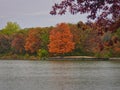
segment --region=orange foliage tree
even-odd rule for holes
[[[75,45],[73,41],[73,36],[71,32],[70,33],[70,29],[68,25],[64,23],[60,23],[62,24],[58,24],[53,30],[51,30],[49,38],[50,38],[50,42],[48,46],[50,54],[51,53],[53,53],[62,54],[70,52],[74,49],[74,45]]]
[[[40,47],[41,42],[40,35],[40,28],[34,28],[30,30],[28,34],[28,37],[26,38],[25,49],[27,51],[31,53],[36,53],[37,51]]]

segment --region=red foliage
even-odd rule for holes
[[[120,25],[120,20],[119,20],[120,16],[120,0],[63,0],[58,4],[55,3],[53,7],[52,6],[52,11],[49,13],[53,15],[59,14],[61,15],[66,13],[68,11],[72,14],[80,13],[81,14],[87,13],[88,14],[87,18],[90,19],[96,19],[97,17],[97,21],[96,21],[100,26],[104,27],[104,30],[110,30],[114,32]],[[102,31],[101,29],[101,31],[98,30],[101,35]],[[119,22],[116,22],[118,21],[119,21]]]
[[[64,54],[65,53],[71,52],[74,48],[73,36],[71,32],[70,33],[70,29],[68,25],[64,23],[60,23],[62,24],[58,24],[50,33],[50,42],[48,46],[49,48],[49,52],[52,53]]]
[[[95,19],[97,16],[98,12],[100,13],[99,16],[104,18],[105,17],[109,16],[107,15],[112,15],[112,18],[115,18],[119,16],[120,12],[119,13],[120,9],[120,0],[62,0],[60,4],[56,4],[55,2],[55,4],[52,8],[52,11],[50,13],[54,15],[57,14],[61,14],[59,15],[65,14],[65,13],[67,10],[68,9],[71,14],[82,13],[82,14],[85,13],[89,13],[88,18]],[[101,9],[101,13],[100,11]]]
[[[15,50],[15,52],[20,53],[24,52],[25,50],[24,46],[25,44],[25,40],[26,38],[24,34],[17,34],[12,41],[11,45]]]

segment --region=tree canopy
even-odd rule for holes
[[[20,26],[15,22],[7,22],[7,26],[6,24],[5,28],[2,29],[2,33],[9,35],[10,35],[20,30]]]
[[[30,59],[39,59],[47,57],[63,55],[61,56],[71,56],[69,55],[75,56],[79,56],[83,55],[85,56],[90,55],[88,56],[103,57],[120,57],[120,25],[118,30],[117,28],[116,31],[117,32],[112,33],[109,31],[106,32],[102,25],[98,24],[97,22],[91,23],[85,23],[81,21],[79,21],[79,22],[75,24],[69,23],[60,23],[55,26],[51,27],[39,27],[20,29],[14,29],[13,26],[15,25],[9,26],[13,29],[9,29],[9,28],[4,31],[4,29],[7,27],[3,28],[0,32],[0,58],[3,59]],[[98,32],[99,28],[103,29],[103,32],[99,31]],[[110,26],[116,26],[114,25],[116,24],[112,25]],[[10,32],[10,33],[7,32],[11,31]]]
[[[100,26],[103,25],[106,30],[115,31],[120,25],[119,20],[120,22],[120,0],[62,0],[58,5],[56,2],[52,8],[52,12],[51,10],[50,14],[55,15],[57,14],[62,15],[66,13],[67,11],[71,13],[72,14],[76,14],[78,13],[83,14],[87,13],[88,14],[87,18],[90,19],[94,19],[92,20],[96,19],[98,21],[96,21]],[[111,26],[112,25],[114,26]]]
[[[74,48],[73,36],[71,32],[70,33],[70,29],[68,25],[64,23],[60,23],[62,24],[59,24],[55,27],[57,28],[52,29],[50,33],[50,42],[48,46],[49,48],[49,52],[52,53],[64,54],[65,53],[71,52]]]
[[[79,13],[81,14],[85,13],[89,13],[88,18],[94,19],[96,18],[98,13],[100,13],[98,17],[102,17],[104,18],[109,16],[110,14],[112,18],[116,18],[120,16],[120,0],[62,0],[60,4],[56,4],[55,2],[55,4],[52,8],[54,9],[49,13],[56,15],[54,14],[58,14],[57,13],[61,15],[61,14],[65,14],[65,13],[68,9],[70,13],[73,14]]]

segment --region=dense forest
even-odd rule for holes
[[[96,23],[92,23],[90,22],[84,23],[81,21],[75,24],[67,23],[60,23],[55,26],[47,27],[41,27],[27,28],[21,29],[19,25],[15,22],[8,22],[4,28],[0,30],[0,58],[3,59],[40,59],[44,57],[67,56],[85,56],[104,57],[120,57],[120,29],[117,29],[116,32],[112,33],[112,31],[110,31],[98,32],[98,29],[96,28],[101,28],[97,26]]]

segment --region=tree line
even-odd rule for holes
[[[98,28],[102,28],[101,27],[96,25],[96,23],[90,23],[92,22],[84,23],[81,21],[76,24],[66,23],[60,23],[55,26],[47,27],[41,27],[27,28],[21,29],[19,25],[17,23],[13,22],[8,22],[6,26],[2,29],[0,31],[0,58],[3,59],[39,59],[44,57],[63,56],[86,56],[105,57],[120,57],[120,29],[117,29],[115,33],[113,33],[110,31],[98,32]]]

